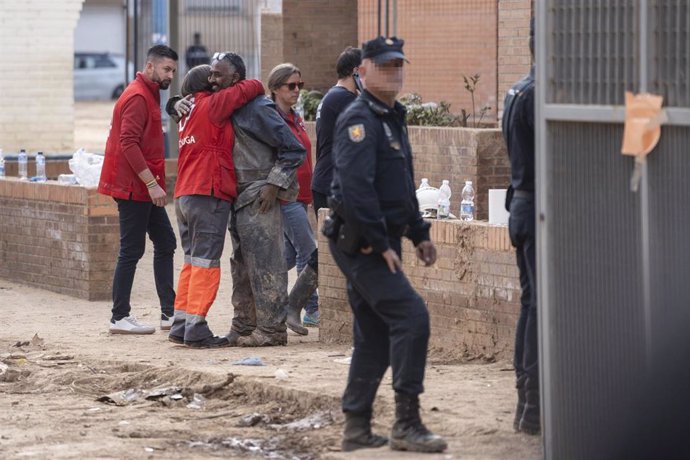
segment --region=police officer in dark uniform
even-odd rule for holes
[[[379,37],[364,44],[360,73],[365,83],[365,90],[338,119],[335,130],[334,151],[334,176],[329,204],[333,213],[323,226],[332,255],[347,279],[348,298],[354,315],[354,350],[342,405],[346,418],[342,451],[385,445],[386,438],[371,433],[372,406],[380,382],[388,366],[392,367],[396,406],[396,420],[391,433],[391,449],[424,452],[442,452],[447,446],[443,438],[428,431],[420,420],[418,395],[422,392],[429,334],[429,315],[424,301],[412,287],[402,271],[401,257],[401,237],[406,236],[414,242],[417,256],[428,266],[436,261],[436,250],[429,238],[429,224],[421,218],[415,193],[412,157],[405,121],[405,109],[395,99],[403,85],[403,39]]]
[[[521,286],[521,308],[516,330],[514,353],[514,366],[516,370],[518,401],[514,422],[514,430],[535,435],[540,433],[540,414],[537,321],[535,199],[535,157],[534,98],[535,82],[533,65],[529,74],[515,84],[509,91],[505,99],[502,127],[504,137],[506,141],[511,164],[511,185],[507,196],[506,207],[510,213],[509,230],[511,241],[516,250]],[[530,24],[530,49],[534,58],[534,19]]]

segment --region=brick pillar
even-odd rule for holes
[[[324,1],[320,0],[283,0],[283,59],[300,67],[307,89],[324,91],[331,87],[337,79],[335,66],[338,55],[348,46],[359,46],[357,39],[357,0]]]
[[[275,66],[283,62],[283,19],[281,14],[269,13],[262,13],[261,18],[261,79],[267,85],[268,75]]]
[[[0,147],[6,152],[16,152],[21,148],[51,152],[72,152],[74,145],[73,63],[74,43],[74,32],[84,0],[0,0],[0,54],[3,58],[0,76],[0,98],[3,102],[0,112]]]
[[[529,71],[531,60],[528,42],[529,34],[529,22],[532,15],[532,0],[500,0],[498,9],[498,94],[500,117],[503,111],[503,101],[506,93],[512,85]]]

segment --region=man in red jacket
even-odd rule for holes
[[[148,50],[145,68],[125,90],[115,105],[98,189],[100,193],[114,197],[118,205],[120,228],[120,248],[113,281],[113,302],[110,333],[125,334],[149,334],[155,331],[154,327],[141,324],[130,313],[130,296],[137,263],[144,253],[147,232],[154,245],[154,276],[161,309],[161,329],[170,330],[175,299],[173,284],[173,256],[176,245],[176,239],[164,207],[166,203],[165,178],[164,140],[161,119],[159,90],[168,88],[177,69],[178,54],[172,49],[163,45],[156,45]]]

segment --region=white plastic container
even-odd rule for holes
[[[489,224],[500,225],[507,225],[510,213],[505,210],[505,201],[507,190],[505,189],[489,189]]]

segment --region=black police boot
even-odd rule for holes
[[[308,264],[300,274],[289,294],[288,299],[287,315],[286,324],[291,330],[300,335],[307,335],[309,331],[306,327],[303,327],[300,315],[302,309],[318,286],[318,276],[315,270]]]
[[[345,413],[346,418],[341,449],[344,453],[365,448],[378,448],[388,443],[388,438],[372,433],[371,428],[371,413],[349,413]]]
[[[516,432],[520,430],[519,429],[520,421],[524,412],[525,405],[526,399],[526,394],[525,385],[526,377],[524,375],[517,379],[516,385],[518,400],[514,420],[513,427]]]
[[[540,401],[539,388],[534,389],[526,389],[525,394],[526,396],[524,410],[519,425],[519,431],[531,435],[538,435],[541,433],[540,414]]]
[[[447,444],[441,436],[432,433],[422,424],[419,413],[419,401],[418,396],[411,396],[400,393],[396,393],[395,397],[396,403],[396,421],[392,429],[390,444],[391,449],[396,450],[433,453],[443,451],[447,448]]]

